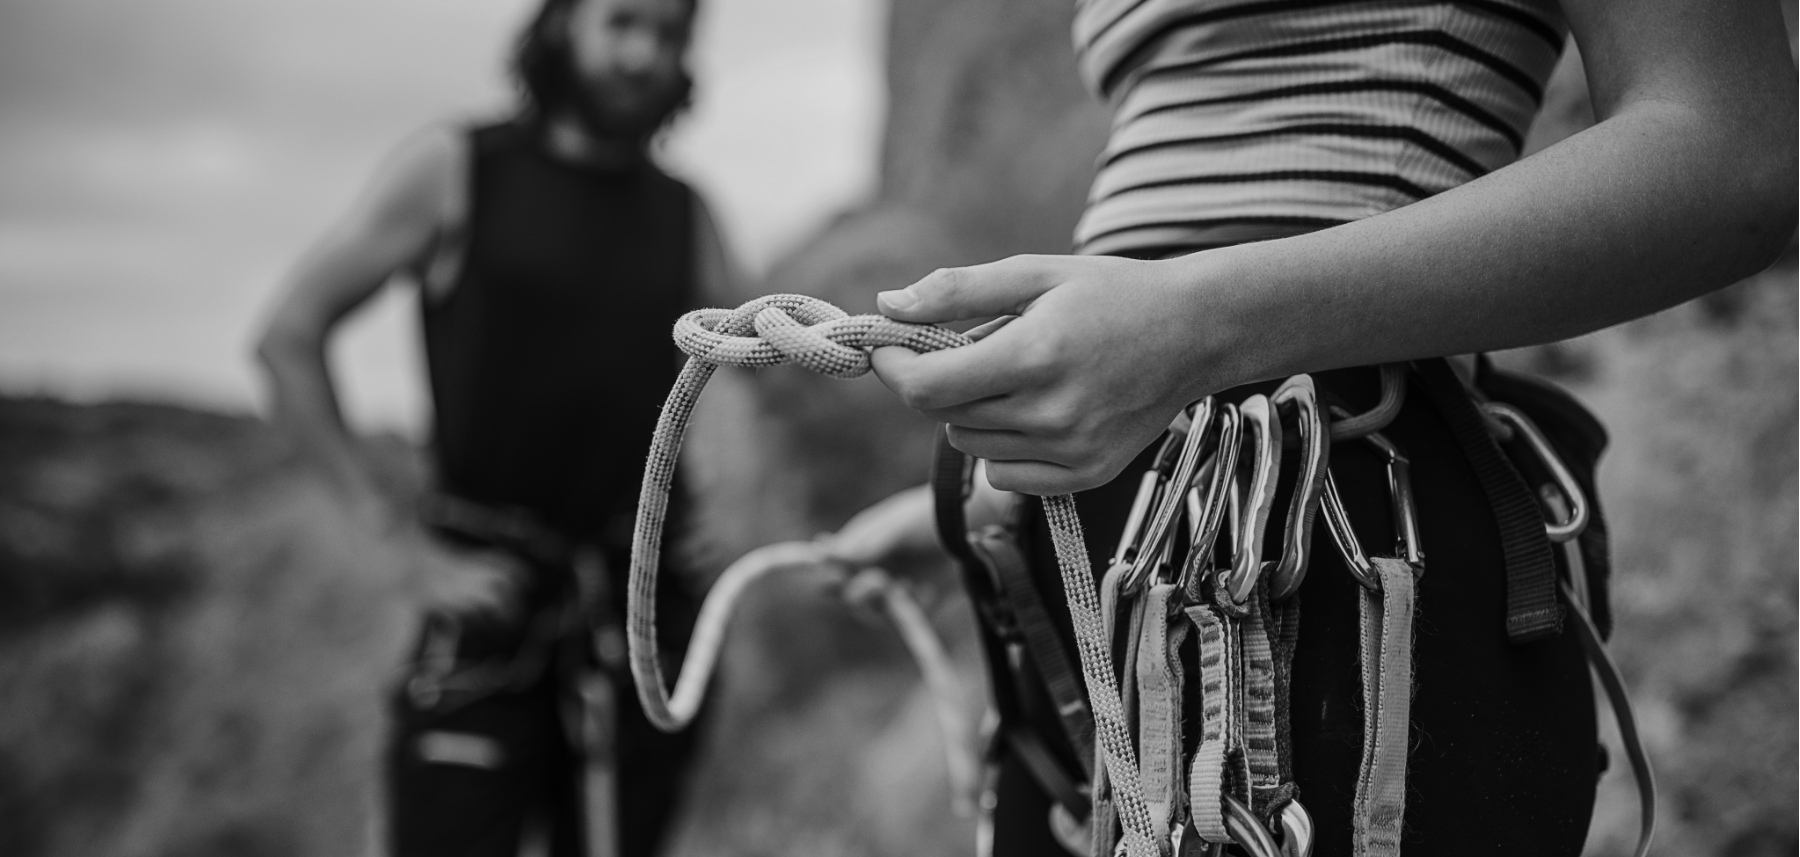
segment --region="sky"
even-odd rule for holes
[[[509,102],[504,50],[533,0],[7,0],[0,8],[0,392],[78,399],[155,398],[248,413],[260,402],[248,346],[288,267],[351,200],[378,163],[410,134],[435,121],[496,115]],[[705,0],[694,54],[698,103],[669,139],[665,162],[709,197],[738,256],[754,272],[836,212],[872,192],[884,95],[881,78],[884,5],[872,0]],[[427,418],[411,292],[396,287],[347,324],[334,345],[333,362],[351,420],[360,427],[419,434]]]

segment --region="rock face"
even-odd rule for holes
[[[78,406],[37,399],[0,400],[0,855],[334,856],[368,851],[377,840],[376,777],[386,692],[419,608],[412,560],[402,551],[360,535],[262,423],[150,404]],[[1555,377],[1595,405],[1615,438],[1601,475],[1616,547],[1616,644],[1665,785],[1663,850],[1744,855],[1795,853],[1796,274],[1792,255],[1770,272],[1690,306],[1567,344],[1502,355],[1502,362]],[[1065,249],[1105,126],[1072,72],[1065,0],[893,0],[889,60],[891,106],[880,191],[866,206],[845,214],[773,270],[766,289],[807,292],[865,312],[875,291],[903,285],[935,267]],[[672,853],[802,855],[970,853],[975,826],[951,813],[937,734],[914,671],[888,627],[859,617],[830,594],[777,582],[755,593],[732,628],[699,770]],[[696,542],[716,562],[749,546],[833,527],[866,502],[922,479],[929,428],[870,379],[843,383],[787,368],[721,374],[707,394],[691,447],[710,517]],[[921,568],[918,580],[971,685],[976,681],[967,610],[944,568]],[[1620,762],[1605,778],[1590,853],[1622,853],[1635,819]],[[397,491],[418,483],[417,453],[389,441],[368,449]]]
[[[1083,91],[1074,70],[1068,35],[1072,4],[1056,0],[1007,0],[973,3],[956,0],[897,0],[890,8],[888,63],[890,109],[883,145],[881,179],[874,200],[841,216],[772,269],[760,290],[798,292],[825,298],[851,312],[870,312],[875,292],[906,285],[936,268],[989,261],[1012,254],[1066,252],[1105,132],[1105,114]],[[754,411],[774,427],[749,433],[755,447],[743,446],[743,400],[751,397],[721,390],[736,406],[714,409],[715,419],[732,425],[730,435],[701,429],[704,467],[734,467],[716,459],[759,460],[768,477],[750,482],[782,485],[784,509],[745,531],[740,523],[718,537],[734,548],[777,534],[803,535],[834,526],[865,503],[923,479],[929,426],[870,378],[848,383],[781,368],[757,377]],[[716,385],[742,384],[743,374],[723,373]],[[726,506],[745,505],[727,488]]]
[[[405,558],[357,536],[322,489],[297,469],[271,431],[258,421],[150,405],[71,406],[43,400],[0,400],[0,654],[0,813],[0,852],[12,855],[234,855],[357,854],[369,829],[382,695],[412,620]],[[408,451],[390,443],[373,451],[399,474],[410,469]]]

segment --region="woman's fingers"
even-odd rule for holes
[[[1042,460],[1052,463],[1059,463],[1064,457],[1058,443],[1016,431],[972,428],[951,423],[948,427],[948,439],[953,447],[973,457],[989,461],[1026,460]]]
[[[1043,461],[989,461],[985,466],[987,477],[992,487],[1000,490],[1040,496],[1047,496],[1072,493],[1102,484],[1104,480],[1097,482],[1083,477],[1081,473],[1067,466]]]
[[[981,324],[965,332],[966,336],[972,341],[980,341],[1003,327],[1019,316],[1013,315],[1004,315]]]
[[[1018,314],[1025,306],[1058,283],[1047,264],[1038,257],[1014,257],[1002,261],[970,267],[939,269],[906,288],[877,294],[877,305],[882,314],[897,320],[920,323],[940,323],[983,317]]]

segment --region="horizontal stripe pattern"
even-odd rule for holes
[[[1075,238],[1078,252],[1144,254],[1274,237],[1367,217],[1444,191],[1514,160],[1562,47],[1565,26],[1549,0],[1085,0],[1077,6],[1074,34],[1083,77],[1113,107],[1113,129]]]

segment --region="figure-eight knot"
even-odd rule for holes
[[[897,345],[921,353],[966,345],[971,341],[961,334],[942,328],[896,321],[876,314],[851,315],[823,300],[796,294],[777,294],[754,299],[735,309],[700,309],[685,314],[675,324],[674,339],[684,353],[710,364],[761,367],[793,363],[832,377],[855,378],[871,370],[868,348]]]

